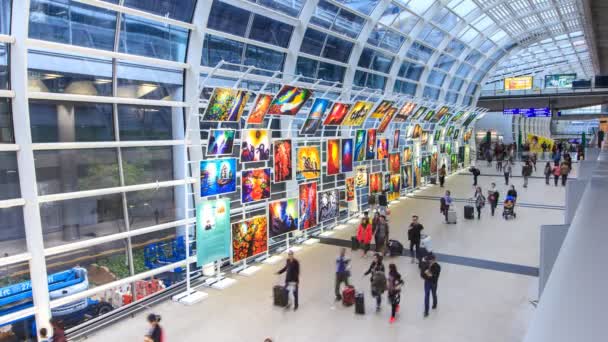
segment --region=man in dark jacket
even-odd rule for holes
[[[295,260],[293,251],[288,251],[288,258],[285,265],[282,269],[277,272],[277,274],[281,274],[286,272],[285,283],[285,287],[288,289],[292,289],[294,300],[294,311],[298,309],[298,291],[299,281],[300,267],[299,262],[296,258]]]
[[[533,169],[531,164],[530,161],[525,161],[524,165],[522,167],[522,175],[524,179],[524,183],[522,187],[527,188],[529,178],[532,174]]]
[[[473,174],[474,182],[473,186],[477,186],[477,181],[478,177],[480,174],[480,170],[474,166],[471,166],[470,171]]]
[[[420,246],[421,236],[421,231],[425,228],[418,222],[418,218],[417,214],[412,216],[412,221],[409,227],[408,234],[408,239],[410,242],[410,254],[412,258],[411,263],[415,263],[415,260],[417,257]],[[415,252],[413,251],[415,247]]]
[[[436,261],[435,256],[431,254],[425,258],[427,263],[421,271],[421,275],[424,280],[425,296],[424,302],[425,306],[424,317],[427,317],[429,313],[429,295],[432,294],[433,300],[433,304],[432,308],[436,309],[438,303],[437,298],[437,288],[439,276],[441,271],[441,267]]]

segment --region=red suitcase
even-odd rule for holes
[[[342,301],[344,306],[350,306],[354,304],[355,302],[355,291],[354,287],[350,286],[348,286],[343,290],[342,295]]]

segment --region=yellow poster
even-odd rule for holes
[[[532,89],[533,81],[533,77],[531,76],[522,76],[518,77],[514,77],[506,78],[504,80],[504,89],[505,91],[516,90],[527,90]]]
[[[533,152],[543,152],[543,142],[545,145],[545,151],[551,151],[553,146],[554,142],[552,139],[528,133],[527,136],[526,142],[530,145],[530,151]]]
[[[372,102],[361,101],[357,101],[351,108],[349,112],[342,123],[342,126],[361,126],[364,122],[366,118],[371,110],[373,106]]]

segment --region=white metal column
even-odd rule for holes
[[[15,94],[12,104],[14,130],[16,143],[20,148],[17,154],[19,177],[22,198],[26,201],[23,210],[27,247],[31,257],[29,265],[33,300],[36,310],[36,323],[38,328],[44,327],[48,328],[50,316],[49,298],[46,267],[42,229],[37,193],[36,177],[29,117],[28,94],[28,75],[27,71],[28,51],[26,42],[28,36],[29,0],[13,1],[12,14],[12,33],[16,41],[11,47],[10,59],[11,75],[11,84]]]

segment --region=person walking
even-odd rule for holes
[[[446,190],[445,195],[442,197],[441,202],[441,206],[440,210],[444,216],[446,221],[444,222],[449,223],[448,218],[448,213],[449,209],[453,202],[453,200],[451,197],[451,192],[448,190]]]
[[[425,292],[424,301],[424,317],[427,317],[429,314],[429,295],[431,295],[432,293],[433,301],[432,309],[436,309],[438,304],[437,293],[438,282],[441,270],[441,266],[437,263],[435,255],[431,255],[427,256],[427,263],[421,273],[421,275],[424,280],[424,288]]]
[[[528,182],[528,178],[531,176],[532,172],[532,167],[530,162],[526,160],[522,167],[522,175],[524,179],[524,183],[522,187],[527,188]]]
[[[501,172],[503,168],[504,152],[499,148],[496,155],[496,170],[499,172]]]
[[[486,150],[485,154],[485,158],[487,162],[487,166],[490,167],[492,166],[492,153],[490,148],[488,147]]]
[[[341,247],[340,253],[336,261],[336,270],[335,287],[335,291],[336,301],[342,300],[341,291],[341,284],[344,283],[348,288],[349,284],[350,270],[349,268],[350,264],[350,260],[346,256],[346,249]]]
[[[532,152],[530,157],[531,163],[533,167],[534,172],[536,172],[537,168],[536,167],[537,160],[537,156],[536,152]]]
[[[480,220],[481,210],[485,205],[486,200],[482,193],[482,189],[478,186],[475,191],[473,198],[477,212],[477,216]]]
[[[567,163],[568,162],[563,162],[560,167],[561,181],[562,179],[562,186],[566,186],[566,182],[570,171],[570,169]]]
[[[598,138],[597,140],[598,144],[598,148],[600,148],[601,149],[605,134],[603,130],[599,129],[601,130],[598,130]]]
[[[491,216],[494,216],[496,208],[498,203],[499,193],[496,188],[496,184],[491,182],[491,186],[487,193],[489,193],[488,194],[487,198],[490,205],[491,212]]]
[[[50,320],[50,324],[53,330],[53,334],[51,338],[51,341],[56,342],[67,342],[67,339],[65,335],[65,330],[64,323],[60,320],[56,318],[51,318]],[[157,341],[151,340],[146,340],[146,342],[155,342]]]
[[[300,265],[298,260],[294,256],[294,252],[290,250],[288,253],[288,257],[285,266],[280,270],[276,273],[279,274],[286,273],[285,282],[285,287],[288,291],[291,290],[294,300],[294,312],[298,309],[299,278],[300,272]]]
[[[404,282],[400,273],[398,272],[395,264],[391,263],[389,266],[389,270],[387,287],[388,293],[388,299],[391,305],[391,315],[389,321],[391,324],[395,322],[395,318],[396,314],[399,310],[401,288]]]
[[[552,176],[552,170],[551,163],[548,161],[547,161],[544,169],[544,173],[546,182],[546,185],[549,185],[551,174]]]
[[[378,207],[380,214],[385,215],[387,211],[388,206],[388,202],[387,198],[386,191],[382,191],[382,192],[378,197]]]
[[[410,242],[410,254],[412,259],[410,263],[415,263],[415,259],[417,258],[420,246],[421,236],[421,232],[424,228],[423,225],[418,222],[419,218],[416,214],[412,216],[412,221],[409,227],[408,232],[408,239]]]
[[[557,188],[558,185],[558,182],[561,175],[561,169],[558,163],[555,163],[552,170],[552,173],[554,177],[554,184]]]
[[[158,315],[152,313],[147,316],[147,320],[150,326],[150,329],[144,337],[145,342],[163,342],[163,330],[160,324],[161,317]]]
[[[477,183],[478,177],[480,174],[480,170],[474,166],[470,166],[472,167],[468,170],[472,173],[474,182],[473,185],[473,186],[477,186]]]
[[[445,178],[447,173],[446,169],[446,165],[444,164],[443,164],[440,169],[439,172],[439,177],[440,187],[444,187]]]
[[[375,311],[380,311],[381,305],[382,295],[386,289],[387,282],[385,272],[385,268],[383,264],[383,258],[381,254],[377,253],[374,256],[374,260],[370,265],[369,269],[364,273],[364,276],[371,274],[370,280],[371,290],[372,296],[375,297],[377,306]]]
[[[372,226],[369,222],[369,219],[366,217],[364,217],[361,222],[358,228],[357,235],[357,240],[359,244],[363,249],[362,257],[367,255],[368,250],[369,251],[372,238]]]
[[[385,256],[387,250],[387,246],[389,234],[389,228],[388,224],[386,220],[386,216],[380,215],[377,223],[373,226],[374,230],[374,235],[376,246],[376,252],[380,253]]]
[[[509,180],[511,175],[512,169],[511,163],[507,163],[504,168],[503,170],[505,181],[505,185],[509,185]]]

